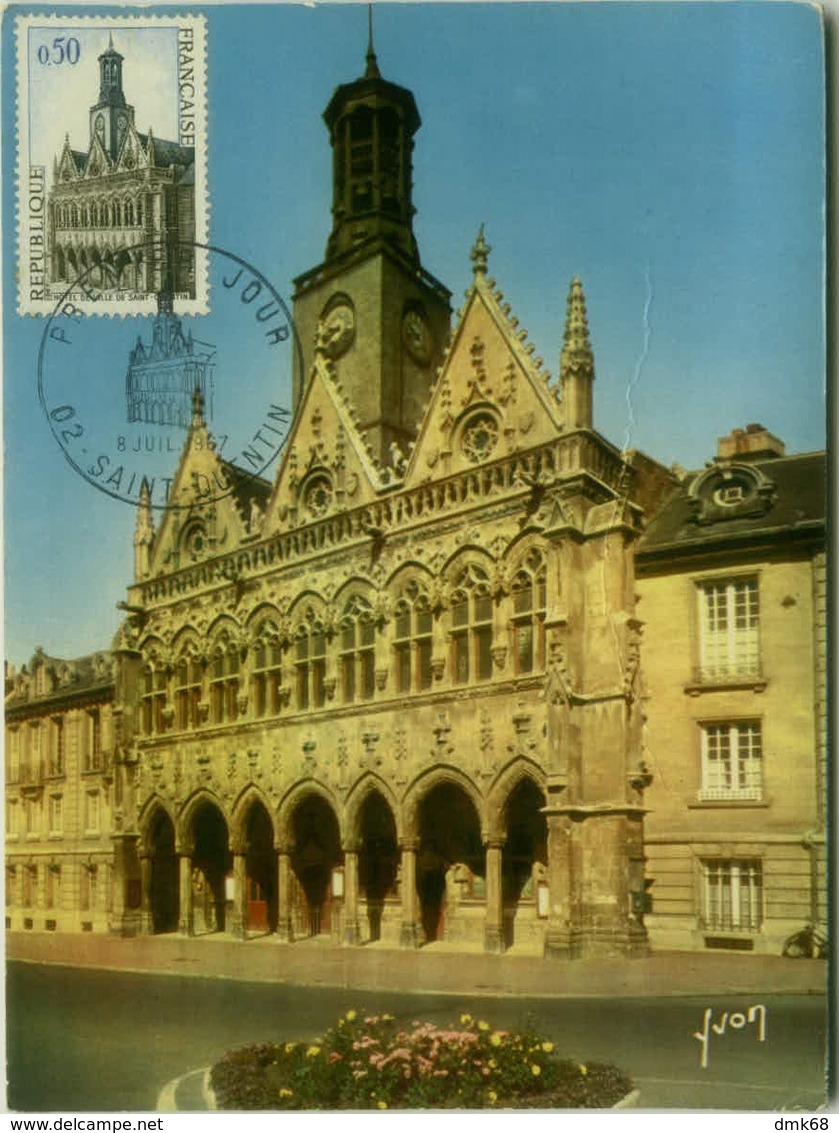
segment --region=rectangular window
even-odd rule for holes
[[[760,720],[702,725],[702,784],[700,790],[700,799],[727,799],[758,800],[762,797],[762,738]]]
[[[9,752],[8,752],[6,781],[10,783],[15,783],[19,782],[20,774],[20,733],[17,727],[9,730],[8,734]]]
[[[397,691],[401,693],[411,692],[411,644],[408,640],[395,643]]]
[[[33,907],[35,897],[37,890],[37,865],[31,866],[25,866],[23,870],[22,889],[22,903],[24,907]]]
[[[254,653],[253,695],[254,699],[254,715],[259,716],[279,714],[280,708],[281,667],[281,646],[270,644],[264,644],[257,647]]]
[[[63,799],[61,795],[52,795],[49,800],[49,833],[52,835],[59,835],[63,833]]]
[[[762,863],[758,860],[708,860],[703,863],[703,919],[705,928],[714,931],[731,931],[754,932],[760,929],[762,921]]]
[[[27,835],[34,836],[38,834],[40,830],[40,808],[38,802],[32,798],[28,798],[24,801],[26,830]]]
[[[89,867],[83,864],[80,868],[79,881],[79,909],[86,912],[90,907],[90,876],[91,872]]]
[[[466,683],[469,679],[469,646],[468,631],[453,633],[452,642],[452,657],[453,679],[454,683]]]
[[[699,587],[700,652],[700,678],[705,681],[716,682],[760,676],[759,627],[759,598],[757,581],[753,578],[736,581],[704,584]]]
[[[58,776],[64,774],[64,722],[61,716],[51,718],[49,725],[49,773],[53,776]]]
[[[200,665],[196,660],[181,660],[176,669],[174,694],[177,725],[179,731],[197,727],[199,723],[199,705],[201,698],[202,685]]]
[[[61,867],[57,865],[48,865],[46,874],[45,897],[45,904],[48,909],[56,908],[61,906]]]
[[[35,721],[30,725],[29,734],[29,742],[30,760],[33,768],[36,772],[40,764],[41,754],[41,725],[40,721]]]
[[[98,707],[87,711],[87,742],[85,764],[85,771],[99,770],[101,764],[101,725],[100,712]]]
[[[6,836],[12,838],[17,838],[19,831],[19,805],[17,799],[6,799]]]
[[[100,831],[100,794],[98,790],[96,791],[87,791],[85,794],[85,833],[90,834],[98,834]]]

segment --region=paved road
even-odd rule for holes
[[[758,1043],[755,1025],[711,1035],[707,1070],[700,1069],[700,1044],[691,1034],[702,1029],[705,1007],[714,1007],[717,1025],[723,1012],[744,1011],[757,999],[737,997],[609,1000],[470,999],[464,996],[371,992],[245,983],[236,981],[89,970],[10,962],[7,983],[7,1048],[10,1108],[23,1112],[125,1110],[139,1112],[154,1109],[159,1091],[168,1080],[214,1061],[225,1049],[252,1040],[314,1036],[350,1006],[391,1011],[399,1018],[445,1021],[468,1009],[505,1028],[530,1022],[555,1041],[559,1053],[583,1059],[613,1060],[640,1084],[644,1107],[814,1110],[825,1101],[824,1066],[827,1024],[824,1002],[816,996],[764,996],[768,1020],[766,1042]]]

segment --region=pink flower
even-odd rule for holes
[[[334,1063],[343,1060],[342,1055],[334,1051],[329,1054],[329,1062]]]

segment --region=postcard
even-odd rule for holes
[[[5,585],[5,891],[8,1107],[19,1112],[144,1114],[147,1129],[189,1113],[256,1111],[710,1110],[803,1112],[801,1129],[827,1128],[828,851],[824,19],[810,3],[376,4],[10,7],[3,18]]]

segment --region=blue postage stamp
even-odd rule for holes
[[[16,21],[18,145],[18,310],[24,314],[49,314],[61,300],[76,302],[92,314],[141,314],[153,311],[160,291],[171,291],[183,313],[199,313],[207,308],[207,275],[204,254],[208,224],[205,23],[200,13],[174,16],[135,16],[21,15]]]

